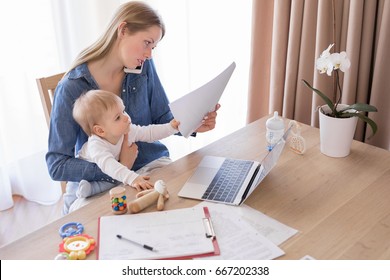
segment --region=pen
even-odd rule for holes
[[[130,242],[134,244],[142,247],[148,250],[157,252],[157,250],[156,250],[152,247],[145,244],[142,244],[138,242],[134,241],[124,237],[121,235],[117,234],[116,237],[122,240],[124,240]]]

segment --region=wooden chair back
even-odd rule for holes
[[[58,83],[61,80],[65,73],[61,73],[55,75],[36,79],[37,84],[40,95],[41,100],[48,127],[50,123],[50,116],[54,97],[54,93]]]
[[[42,104],[47,124],[49,126],[50,122],[50,118],[55,90],[60,80],[61,80],[65,73],[61,73],[55,75],[36,79],[37,84]],[[61,180],[61,185],[62,193],[65,193],[66,189],[66,182],[62,181]]]

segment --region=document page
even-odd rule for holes
[[[270,240],[261,234],[261,232],[256,229],[246,221],[243,218],[238,210],[242,207],[240,206],[231,206],[222,204],[206,202],[202,202],[195,207],[202,207],[207,206],[211,215],[214,228],[217,238],[221,253],[219,256],[208,257],[207,259],[219,259],[266,260],[270,260],[278,257],[284,255],[284,251],[282,250]]]
[[[244,220],[264,236],[275,244],[280,245],[287,240],[296,234],[299,231],[290,227],[266,215],[259,211],[248,206],[244,204],[237,208],[237,214]]]
[[[235,61],[229,66],[223,72],[206,84],[171,103],[169,105],[175,119],[180,121],[179,130],[182,135],[187,138],[200,126],[203,118],[210,112],[214,110],[236,66]]]
[[[196,207],[208,207],[212,217],[215,217],[213,223],[215,232],[218,238],[218,242],[221,252],[220,256],[210,257],[216,259],[273,259],[285,254],[278,246],[296,234],[298,231],[246,205],[236,206],[207,202],[202,202]]]
[[[211,239],[206,237],[206,233],[204,223],[205,214],[203,208],[187,208],[175,210],[138,214],[106,216],[100,217],[99,224],[99,235],[98,258],[107,260],[134,259],[155,259],[172,258],[196,255],[214,252],[214,247]],[[138,245],[143,244],[153,248],[153,251]],[[116,238],[120,234],[123,238]]]

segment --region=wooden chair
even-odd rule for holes
[[[62,73],[51,76],[36,79],[37,84],[40,95],[43,108],[48,127],[50,123],[50,117],[54,95],[55,89],[56,88],[59,81],[61,80],[65,73]]]
[[[36,79],[37,84],[42,104],[48,127],[50,123],[50,115],[51,113],[55,90],[59,81],[61,80],[65,73],[62,73],[51,76]],[[61,181],[61,185],[62,193],[65,193],[66,187],[66,183],[65,181]]]

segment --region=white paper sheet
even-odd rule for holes
[[[200,126],[202,120],[209,112],[214,111],[215,107],[219,100],[234,70],[236,66],[235,61],[229,66],[223,72],[206,84],[171,103],[169,105],[175,119],[180,121],[179,130],[182,135],[187,138]]]
[[[247,222],[259,232],[264,236],[275,244],[280,245],[287,240],[293,236],[299,231],[286,225],[266,215],[261,212],[250,207],[245,204],[237,208],[237,213],[241,218]]]
[[[284,251],[271,241],[269,237],[278,241],[287,239],[293,235],[294,230],[268,217],[256,210],[247,206],[231,206],[222,204],[206,202],[202,202],[196,207],[202,207],[207,206],[210,212],[213,225],[221,252],[219,256],[204,258],[207,259],[229,259],[242,260],[249,259],[253,260],[257,259],[266,260],[274,259],[280,256],[284,255]],[[267,232],[268,238],[261,234]],[[261,217],[261,221],[256,221],[259,217]],[[245,219],[243,215],[248,215]],[[251,225],[257,225],[257,228]]]
[[[203,208],[187,208],[181,209],[157,212],[124,215],[104,216],[100,218],[99,243],[99,259],[111,260],[130,259],[156,259],[189,256],[207,253],[214,252],[214,247],[211,239],[205,237],[205,229],[203,221],[205,216]],[[157,251],[150,251],[125,240],[116,238],[117,234],[134,241],[152,247]]]

